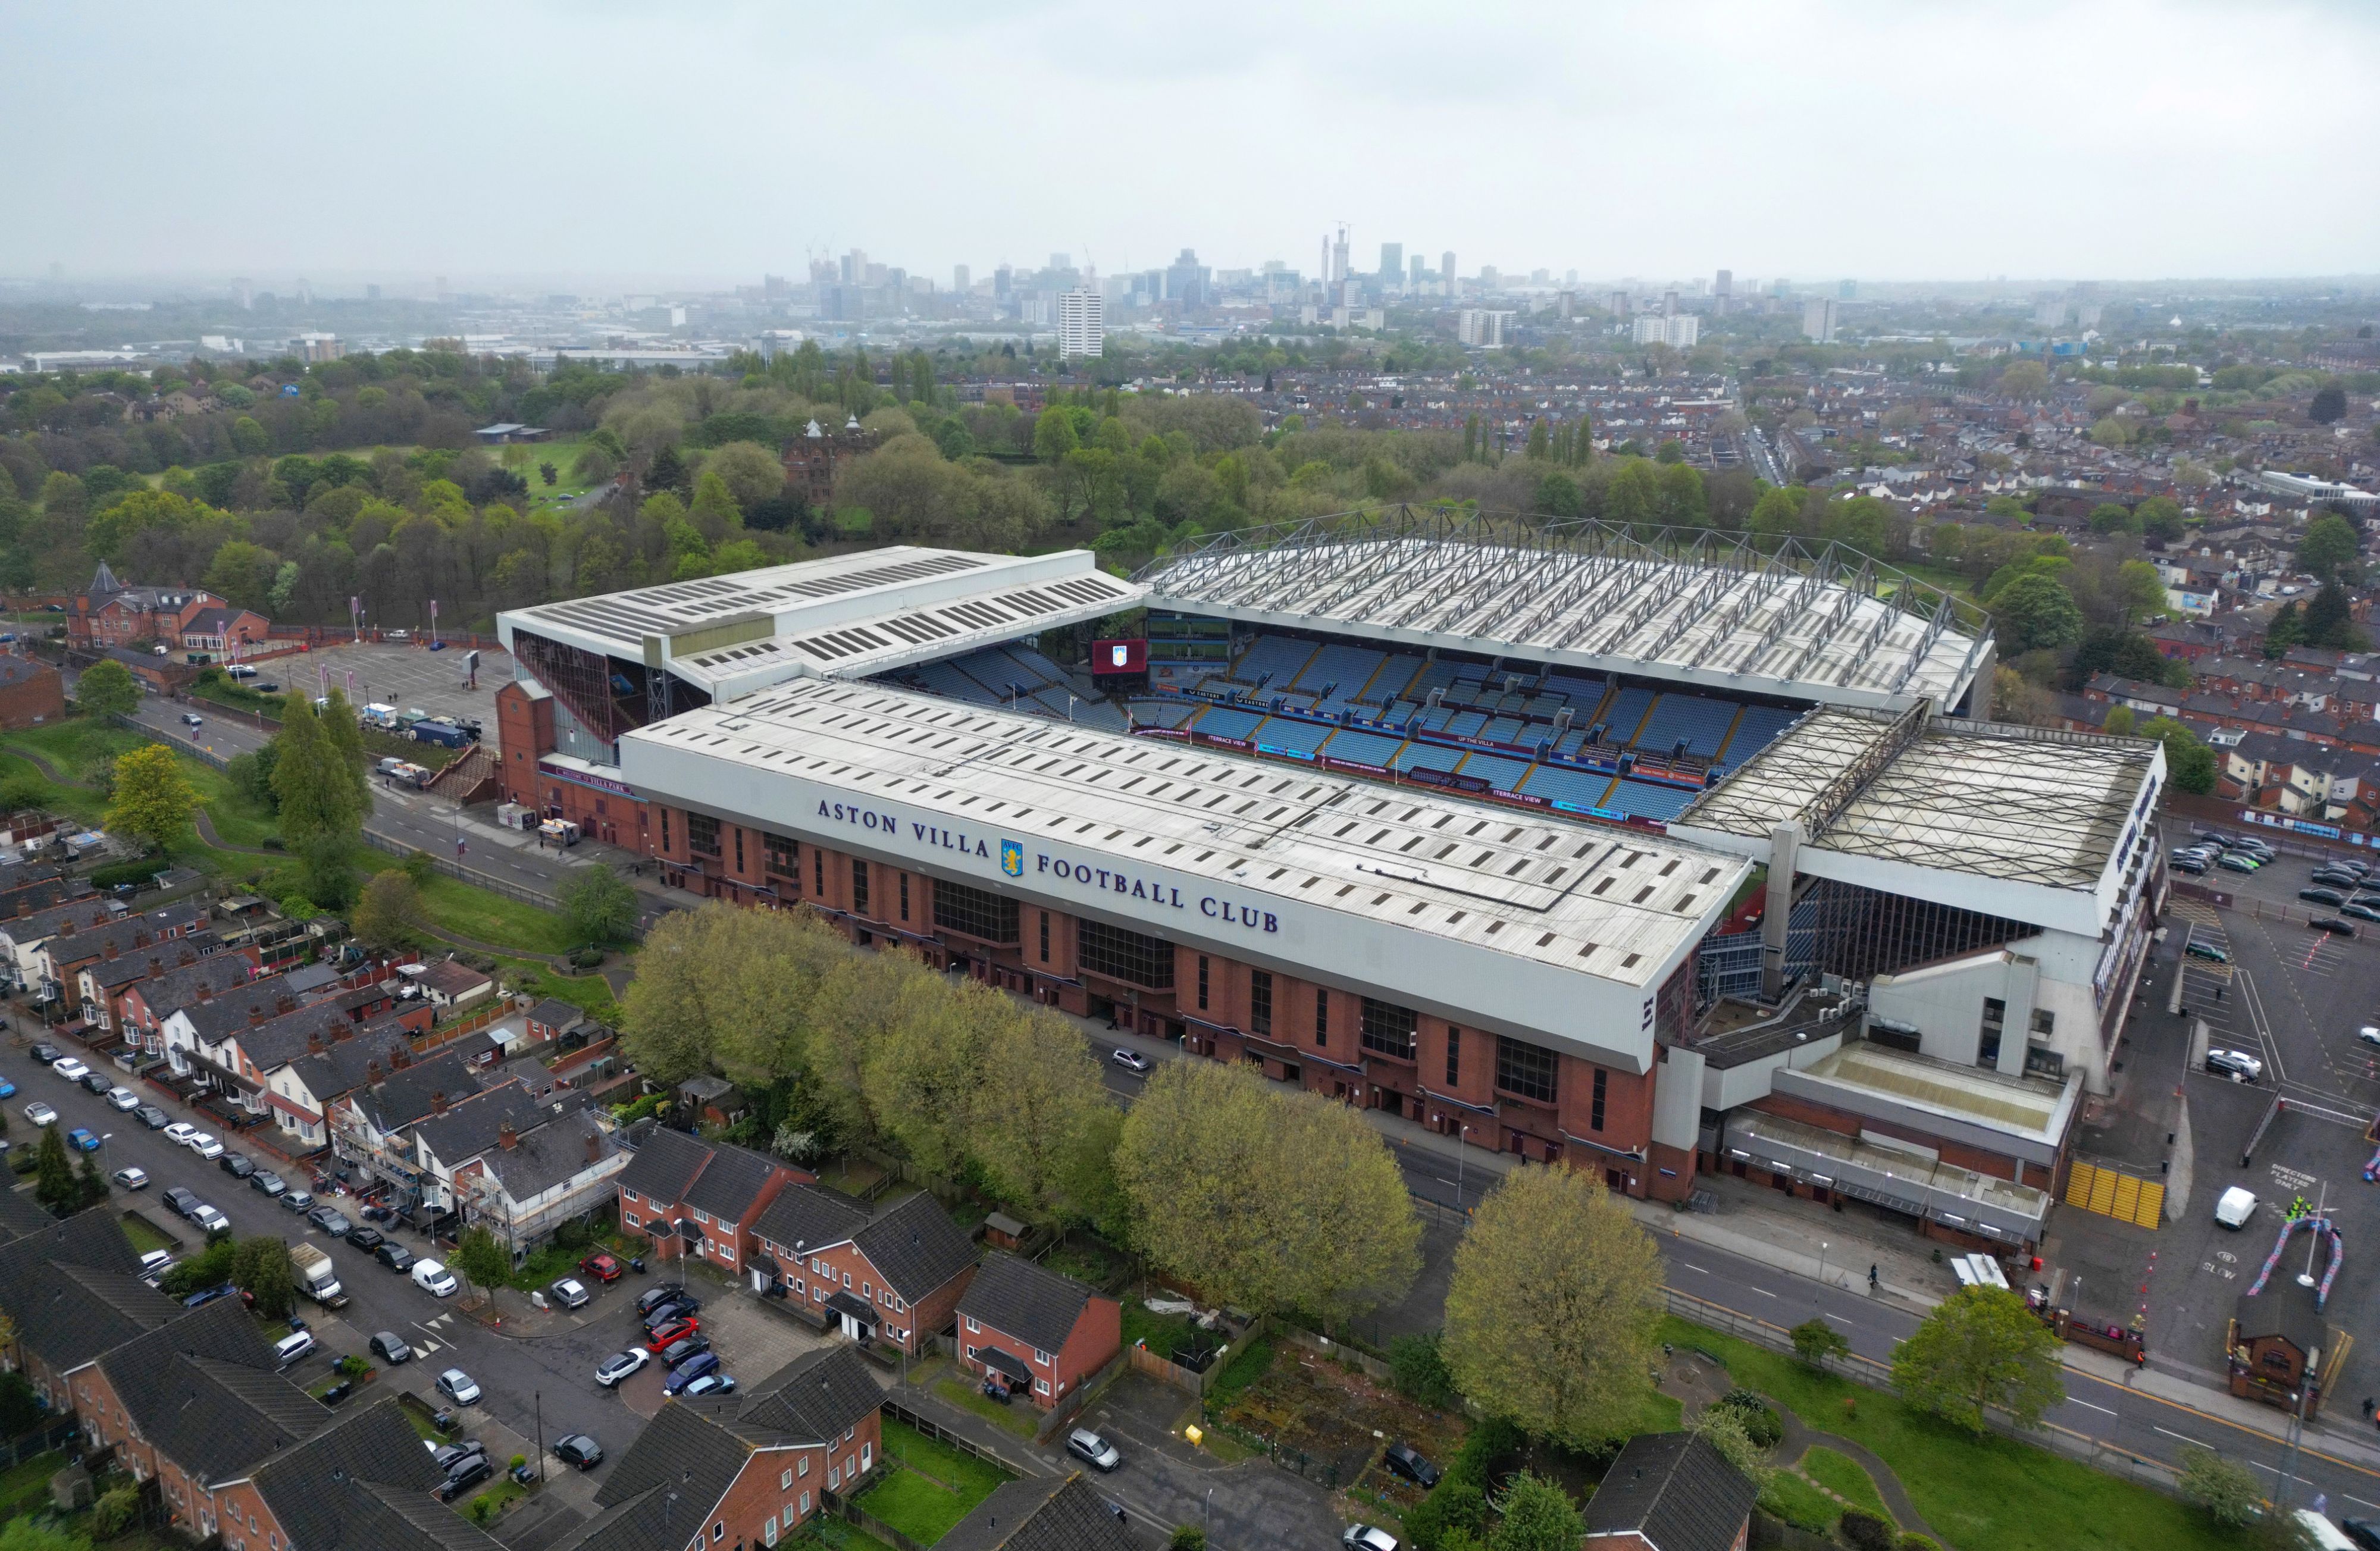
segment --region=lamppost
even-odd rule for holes
[[[1822,1240],[1821,1246],[1820,1269],[1819,1284],[1823,1287],[1826,1282],[1827,1255],[1830,1246],[1828,1242]]]
[[[1463,1211],[1463,1169],[1467,1145],[1467,1138],[1473,1128],[1465,1124],[1459,1127],[1457,1160],[1458,1164],[1457,1194],[1456,1207],[1459,1215]]]

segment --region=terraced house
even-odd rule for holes
[[[925,1338],[951,1328],[957,1303],[977,1269],[976,1246],[929,1194],[912,1194],[876,1217],[855,1203],[814,1186],[795,1186],[783,1191],[758,1222],[756,1272],[767,1275],[763,1294],[783,1298],[815,1323],[839,1328],[852,1341],[881,1340],[916,1355]]]
[[[644,1139],[621,1181],[621,1219],[624,1230],[650,1236],[653,1254],[664,1260],[688,1254],[710,1260],[734,1278],[747,1273],[759,1218],[789,1183],[813,1181],[812,1172],[746,1148],[708,1143],[677,1131],[656,1127]],[[766,1283],[755,1272],[754,1290],[763,1290]]]

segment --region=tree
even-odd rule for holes
[[[577,869],[560,891],[561,903],[574,931],[582,940],[596,944],[611,944],[625,941],[633,934],[640,910],[640,902],[635,889],[608,866],[600,864]]]
[[[687,482],[687,466],[674,442],[664,442],[652,455],[643,478],[643,483],[647,491],[653,492],[668,491],[683,494]]]
[[[1822,1318],[1814,1317],[1792,1327],[1790,1333],[1794,1351],[1801,1360],[1815,1366],[1821,1366],[1827,1359],[1846,1356],[1851,1349],[1847,1338]]]
[[[43,1129],[37,1155],[38,1165],[35,1195],[41,1205],[56,1214],[64,1215],[79,1205],[79,1193],[58,1126],[54,1124]]]
[[[2231,1460],[2206,1448],[2185,1448],[2177,1474],[2177,1485],[2183,1498],[2206,1510],[2218,1524],[2235,1529],[2254,1522],[2261,1515],[2265,1495],[2260,1481],[2247,1465]]]
[[[2360,542],[2355,529],[2347,519],[2334,513],[2326,513],[2309,523],[2296,552],[2301,568],[2325,581],[2336,578],[2353,581],[2359,570]]]
[[[2116,587],[2117,600],[2121,606],[2123,622],[2128,627],[2135,619],[2155,617],[2163,613],[2168,601],[2164,583],[2155,564],[2145,560],[2130,560],[2120,563],[2117,569]]]
[[[2056,648],[2074,645],[2081,637],[2084,620],[2070,589],[2053,576],[2030,574],[2017,576],[1996,595],[1991,606],[2003,629],[2007,650],[2015,653],[2044,648]]]
[[[468,1281],[482,1289],[492,1289],[508,1279],[513,1268],[512,1255],[487,1227],[476,1225],[466,1230],[458,1242],[453,1257],[453,1267]]]
[[[2326,385],[2317,390],[2311,400],[2308,411],[2308,418],[2317,424],[2331,425],[2345,417],[2347,406],[2344,388],[2335,383]]]
[[[2169,777],[2175,788],[2196,794],[2204,794],[2214,790],[2217,774],[2217,763],[2212,751],[2184,725],[2174,718],[2158,715],[2138,728],[2136,735],[2164,743]]]
[[[126,665],[107,659],[82,672],[76,685],[76,698],[79,709],[86,713],[130,715],[138,710],[140,699],[140,688]]]
[[[1689,1429],[1712,1445],[1727,1460],[1756,1484],[1765,1485],[1770,1473],[1767,1462],[1769,1451],[1752,1436],[1742,1410],[1717,1403],[1706,1406]]]
[[[2135,526],[2133,513],[2119,503],[2105,503],[2093,509],[2088,519],[2090,530],[2095,534],[2102,535],[2138,530]]]
[[[2126,737],[2133,734],[2136,723],[2136,715],[2130,706],[2119,705],[2110,709],[2103,723],[2103,732],[2111,736]]]
[[[1912,1403],[1978,1436],[1985,1430],[1987,1408],[2006,1411],[2022,1427],[2036,1425],[2045,1411],[2064,1400],[2058,1336],[2033,1315],[2020,1296],[1996,1287],[1965,1288],[1937,1307],[1912,1336],[1896,1348],[1891,1369],[1894,1384]]]
[[[703,472],[719,477],[735,505],[745,514],[783,495],[786,480],[783,464],[777,452],[754,441],[732,441],[718,448],[704,459]]]
[[[232,1254],[229,1279],[254,1298],[256,1312],[269,1319],[285,1319],[295,1306],[295,1278],[287,1245],[277,1236],[257,1235],[237,1241]]]
[[[1134,1242],[1160,1269],[1196,1284],[1208,1299],[1257,1312],[1305,1311],[1334,1318],[1392,1301],[1405,1290],[1418,1269],[1419,1228],[1399,1170],[1379,1135],[1354,1111],[1316,1094],[1278,1090],[1244,1067],[1185,1060],[1162,1063],[1124,1121],[1114,1169],[1128,1207]]]
[[[306,696],[293,695],[287,698],[283,729],[273,740],[275,751],[272,779],[279,805],[280,828],[285,840],[298,847],[321,840],[349,843],[358,832],[363,809],[356,780],[343,765],[339,745]]]
[[[1550,457],[1551,452],[1548,423],[1543,418],[1533,420],[1525,443],[1524,457],[1533,460],[1545,460]]]
[[[919,967],[915,960],[892,954],[855,959],[847,944],[830,927],[807,916],[745,910],[715,902],[690,912],[669,913],[649,933],[623,1002],[623,1041],[640,1072],[665,1086],[714,1069],[756,1090],[804,1071],[818,1075],[847,1107],[839,1118],[858,1121],[858,1061],[842,1058],[861,1017],[880,1020],[889,1015],[899,978]],[[868,983],[850,1019],[821,1002],[823,984],[832,972]]]
[[[2036,361],[2020,360],[2011,364],[2002,372],[1998,381],[1998,391],[2004,396],[2022,400],[2034,400],[2042,397],[2047,391],[2049,379],[2046,367]]]
[[[2293,600],[2281,605],[2268,623],[2262,648],[2263,655],[2269,660],[2279,659],[2290,648],[2304,643],[2304,631],[2302,615],[2298,602]]]
[[[0,1551],[91,1551],[91,1543],[83,1537],[58,1527],[55,1523],[26,1515],[21,1515],[9,1521],[0,1531]]]
[[[418,888],[405,872],[398,870],[376,874],[365,887],[353,913],[352,927],[358,938],[368,943],[392,947],[406,944],[413,939],[421,918],[421,905]]]
[[[2303,611],[2303,639],[2308,645],[2342,649],[2360,649],[2368,644],[2353,624],[2349,592],[2336,581],[2325,581]]]
[[[96,1152],[80,1152],[75,1175],[79,1199],[76,1203],[78,1209],[103,1202],[109,1197],[109,1186],[105,1179],[99,1173]]]
[[[960,997],[983,1024],[966,1148],[1003,1200],[1038,1222],[1093,1222],[1108,1217],[1112,1191],[1111,1157],[1123,1118],[1105,1089],[1101,1068],[1075,1026],[990,990],[969,986]]]
[[[2186,531],[2184,515],[2180,505],[2168,497],[2157,496],[2143,501],[2133,511],[2140,531],[2149,538],[2164,542],[2170,542],[2180,539]]]
[[[1073,419],[1062,406],[1053,405],[1042,410],[1037,418],[1033,436],[1033,452],[1038,460],[1046,465],[1058,465],[1079,448],[1080,441]]]
[[[362,816],[370,811],[371,800],[368,760],[359,722],[342,688],[333,686],[317,716],[334,766],[346,776],[358,830]]]
[[[1654,1243],[1620,1199],[1591,1176],[1559,1164],[1512,1172],[1484,1199],[1456,1251],[1446,1308],[1443,1352],[1458,1390],[1489,1415],[1507,1418],[1529,1432],[1587,1448],[1625,1431],[1645,1394],[1657,1315],[1651,1301],[1661,1281]]]
[[[558,482],[559,471],[555,464],[549,460],[539,464],[539,473],[544,486],[552,487]]]
[[[1388,1347],[1393,1381],[1399,1391],[1424,1406],[1439,1410],[1451,1410],[1461,1402],[1442,1354],[1442,1335],[1439,1331],[1397,1336]]]
[[[164,851],[188,829],[198,794],[182,771],[178,756],[163,745],[150,744],[119,756],[115,763],[115,787],[103,821],[111,831],[140,839],[154,850]]]
[[[1512,1477],[1495,1502],[1500,1520],[1488,1539],[1488,1551],[1575,1551],[1584,1535],[1583,1521],[1573,1501],[1556,1481],[1524,1470]]]

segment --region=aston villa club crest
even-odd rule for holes
[[[1129,650],[1129,644],[1120,642],[1110,645],[1111,666],[1121,671],[1128,667]]]
[[[1024,871],[1025,858],[1022,847],[1018,842],[1003,840],[1000,846],[1000,865],[1003,873],[1014,878],[1022,878]]]

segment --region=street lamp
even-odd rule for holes
[[[1826,1281],[1826,1268],[1827,1255],[1830,1246],[1827,1241],[1821,1241],[1821,1266],[1819,1280],[1822,1288]]]
[[[1456,1206],[1459,1215],[1463,1210],[1463,1182],[1467,1138],[1473,1128],[1465,1124],[1459,1127],[1457,1161],[1458,1165],[1458,1193]]]

